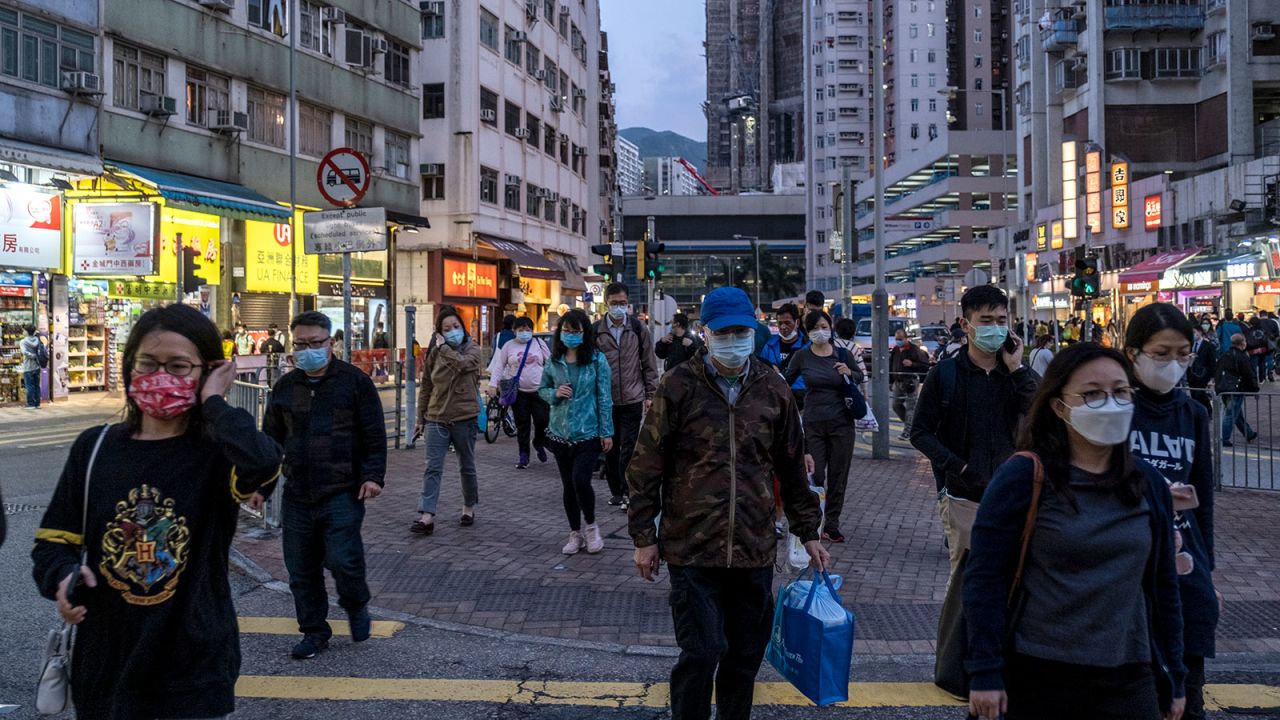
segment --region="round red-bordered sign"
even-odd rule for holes
[[[360,201],[368,191],[371,181],[370,167],[364,155],[351,148],[336,148],[326,154],[319,164],[316,181],[319,191],[326,200],[338,207],[349,207]]]

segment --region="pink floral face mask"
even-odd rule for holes
[[[132,376],[129,388],[129,395],[135,402],[143,413],[156,419],[165,420],[176,418],[197,405],[198,378],[193,376],[177,377],[161,369],[148,374]]]

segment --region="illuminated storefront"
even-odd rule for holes
[[[468,257],[443,255],[440,259],[440,281],[436,286],[441,289],[440,301],[454,306],[458,309],[468,333],[474,338],[479,338],[482,345],[488,345],[496,325],[501,325],[496,320],[497,303],[499,298],[499,269],[497,263],[474,260]]]

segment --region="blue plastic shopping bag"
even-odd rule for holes
[[[775,669],[809,699],[820,706],[848,700],[848,691],[855,627],[854,614],[843,607],[830,575],[824,571],[817,578],[807,571],[795,581],[780,589],[776,605],[771,639],[765,655]],[[810,580],[803,580],[806,573],[810,575]]]
[[[486,401],[483,394],[479,394],[478,397],[480,413],[477,419],[478,428],[480,433],[483,434],[486,430],[488,422]]]

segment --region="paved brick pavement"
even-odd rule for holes
[[[426,538],[410,535],[425,460],[422,449],[390,451],[387,491],[370,505],[365,525],[370,581],[375,606],[428,618],[533,635],[634,645],[674,645],[664,578],[656,584],[645,583],[634,571],[624,515],[598,495],[598,518],[607,541],[602,554],[565,557],[559,552],[568,532],[560,501],[560,483],[552,462],[517,472],[515,440],[503,437],[494,446],[479,442],[480,503],[475,527],[458,527],[461,495],[455,458],[448,459],[435,535]],[[859,617],[858,654],[930,655],[947,574],[947,562],[935,508],[933,479],[925,462],[904,446],[891,461],[870,460],[865,445],[859,446],[853,467],[844,527],[848,542],[831,547],[835,571],[847,578],[844,598]],[[1218,581],[1227,603],[1218,646],[1221,652],[1280,652],[1280,532],[1274,519],[1280,510],[1280,493],[1228,490],[1218,494]],[[236,546],[277,578],[286,579],[279,539],[252,539],[242,532]]]

